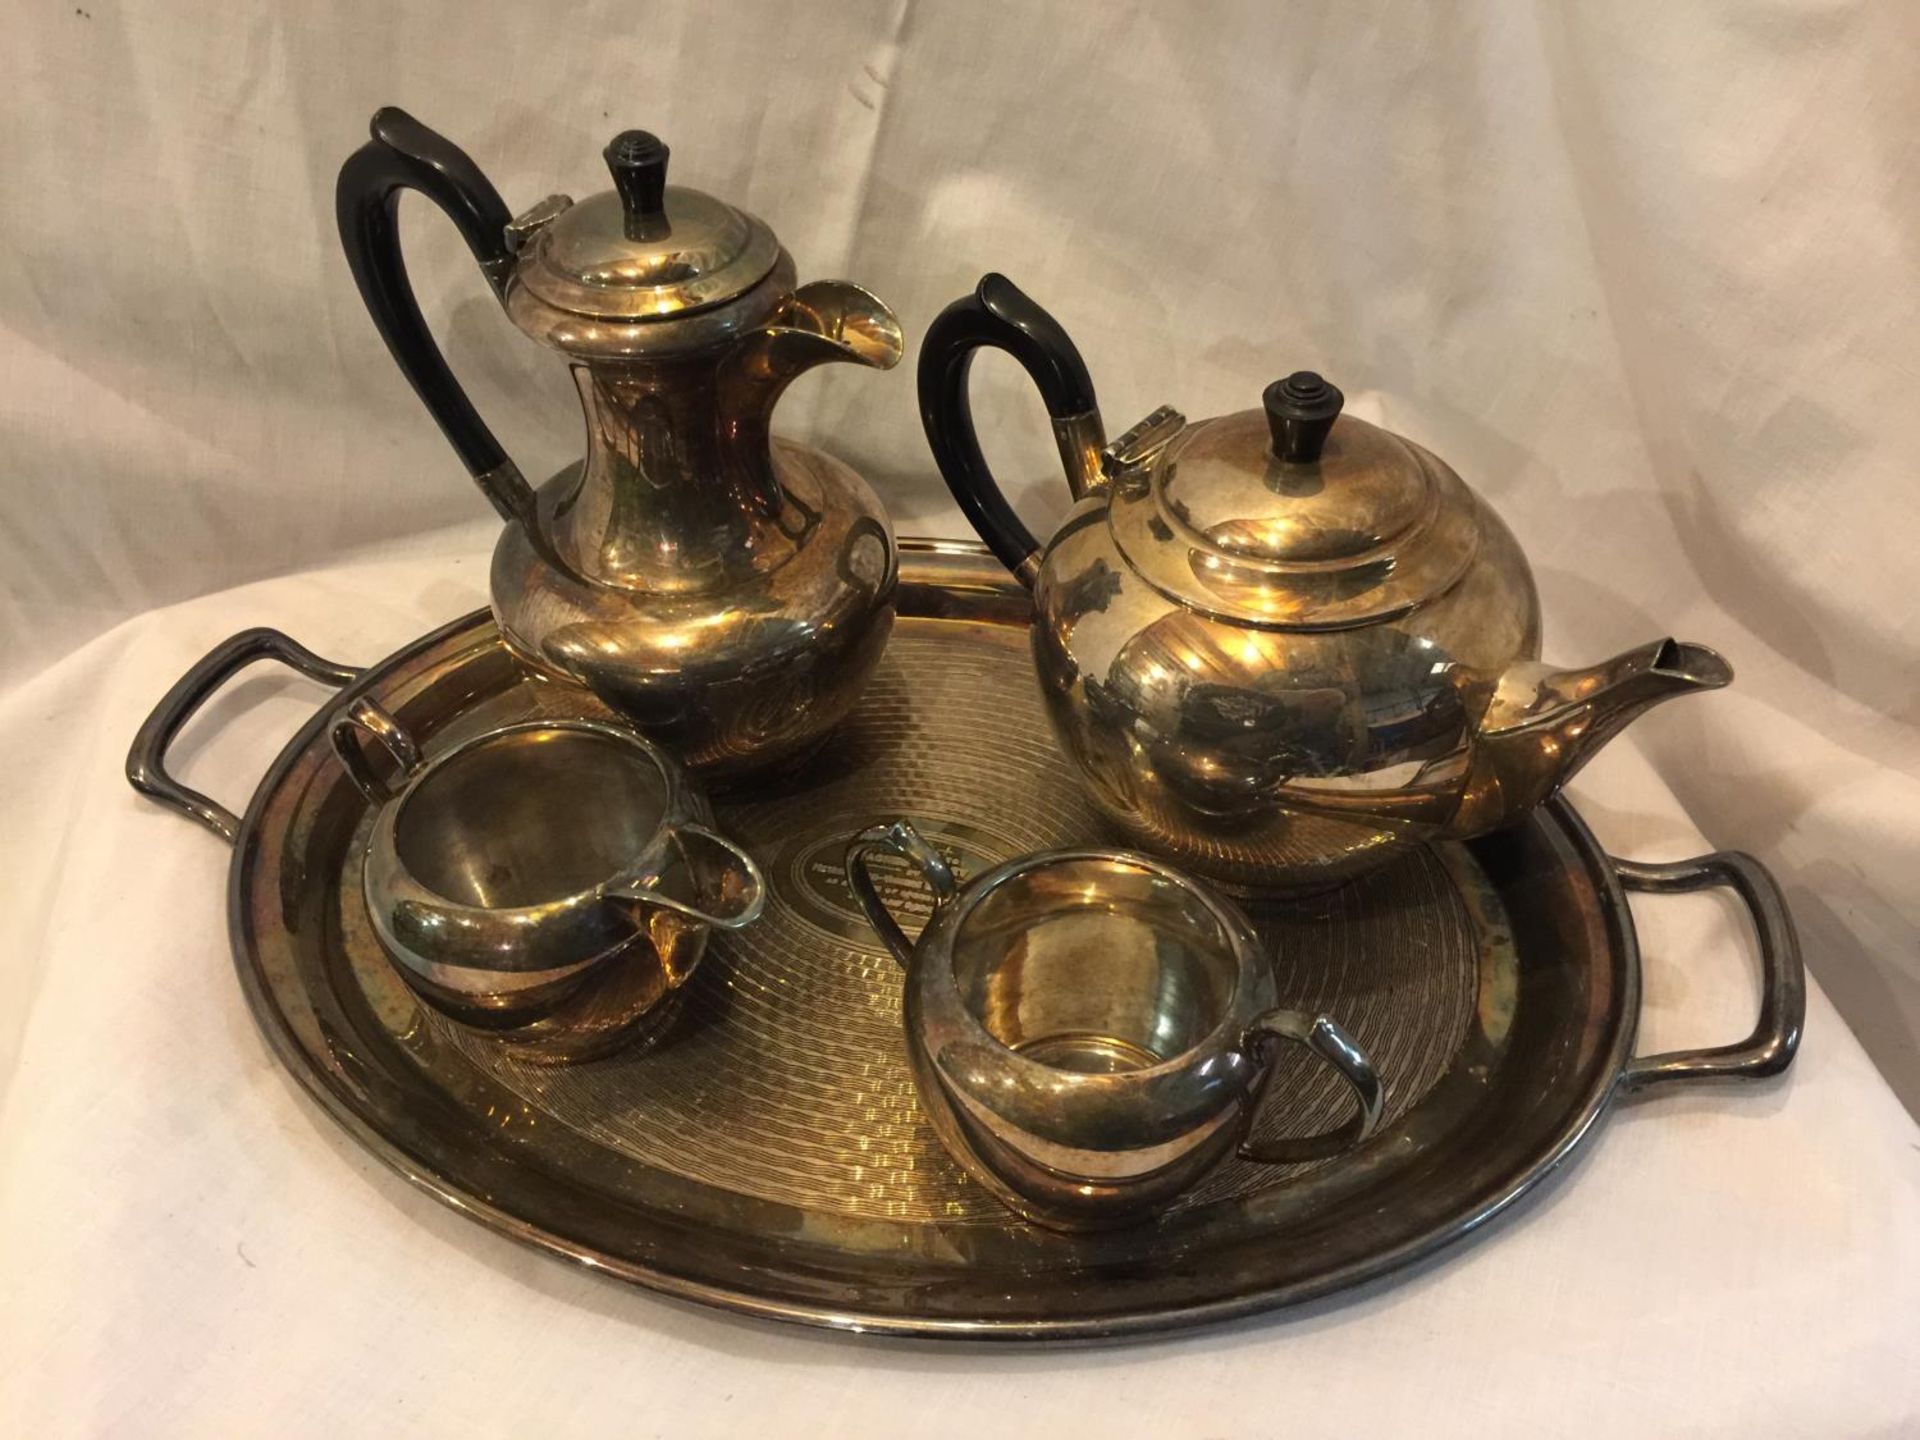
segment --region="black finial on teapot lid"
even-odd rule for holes
[[[670,148],[651,132],[630,129],[613,138],[603,153],[624,209],[626,238],[636,241],[653,241],[664,237],[670,230],[665,214],[664,193]]]
[[[1262,395],[1275,455],[1285,462],[1316,463],[1345,400],[1341,391],[1312,371],[1299,371],[1268,386]]]

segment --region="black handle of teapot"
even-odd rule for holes
[[[429,331],[409,282],[399,240],[396,211],[402,190],[413,189],[431,200],[452,219],[496,294],[502,296],[514,259],[506,237],[511,214],[498,192],[464,151],[399,108],[386,107],[372,116],[370,141],[344,162],[336,186],[336,215],[342,243],[358,289],[389,351],[460,457],[504,519],[521,519],[531,512],[532,491],[466,396]]]
[[[921,348],[917,379],[921,414],[932,455],[961,510],[998,559],[1029,587],[1037,574],[1041,547],[1007,500],[981,452],[971,410],[968,383],[972,361],[981,347],[1002,349],[1020,363],[1038,387],[1051,418],[1071,487],[1077,499],[1100,485],[1098,455],[1105,442],[1092,382],[1077,348],[1058,322],[1003,275],[987,274],[972,293],[948,306],[929,327]]]

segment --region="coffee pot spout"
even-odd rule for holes
[[[795,373],[826,361],[848,361],[884,370],[893,368],[903,356],[903,336],[898,320],[887,305],[866,289],[845,281],[816,281],[800,286],[787,301],[777,322],[766,332],[775,348],[792,348]]]
[[[883,370],[896,366],[905,349],[899,320],[885,304],[865,289],[845,281],[818,281],[801,286],[786,299],[767,325],[739,337],[723,366],[721,412],[762,429],[786,387],[802,373],[826,362],[851,362]]]
[[[1646,644],[1584,669],[1556,669],[1533,662],[1517,663],[1500,677],[1493,700],[1472,739],[1471,757],[1462,800],[1446,832],[1457,839],[1481,833],[1514,820],[1556,792],[1606,743],[1652,706],[1677,696],[1724,687],[1734,677],[1730,664],[1711,648],[1668,638]]]

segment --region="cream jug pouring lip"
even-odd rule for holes
[[[715,887],[715,904],[707,905],[671,896],[648,881],[623,878],[604,886],[607,896],[631,901],[643,912],[651,907],[672,910],[697,922],[726,930],[739,930],[755,922],[764,911],[767,889],[760,867],[744,848],[706,825],[687,820],[673,826],[673,837],[692,868],[699,869],[692,859],[696,847],[717,853],[717,863],[726,879]]]

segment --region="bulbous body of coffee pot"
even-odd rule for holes
[[[583,684],[705,777],[720,780],[793,762],[813,750],[854,704],[890,631],[898,563],[888,518],[875,495],[851,469],[820,451],[769,436],[769,414],[789,382],[809,367],[836,360],[889,369],[901,356],[900,328],[886,305],[856,286],[832,281],[796,286],[793,262],[763,222],[697,191],[665,185],[668,148],[644,132],[623,133],[605,151],[616,188],[577,202],[554,195],[515,218],[464,152],[398,110],[377,113],[370,141],[343,166],[336,193],[341,236],[358,286],[393,355],[505,522],[490,574],[493,610],[507,645],[530,666]],[[569,357],[587,421],[587,455],[535,489],[506,455],[454,379],[424,323],[406,277],[394,219],[399,194],[410,187],[430,197],[455,221],[496,295],[520,329]]]
[[[934,321],[921,351],[920,406],[933,452],[958,502],[998,556],[1034,590],[1033,656],[1056,733],[1101,808],[1140,843],[1232,888],[1305,892],[1342,882],[1427,839],[1469,837],[1513,821],[1557,790],[1603,742],[1658,700],[1727,683],[1732,670],[1711,649],[1662,639],[1583,670],[1541,666],[1540,606],[1528,565],[1507,526],[1447,465],[1411,441],[1342,413],[1341,392],[1306,371],[1267,387],[1261,408],[1194,423],[1164,408],[1109,446],[1082,359],[1058,324],[1003,277],[991,275]],[[1006,349],[1031,373],[1046,400],[1077,504],[1043,548],[1007,506],[981,456],[967,403],[967,368],[981,345]]]

